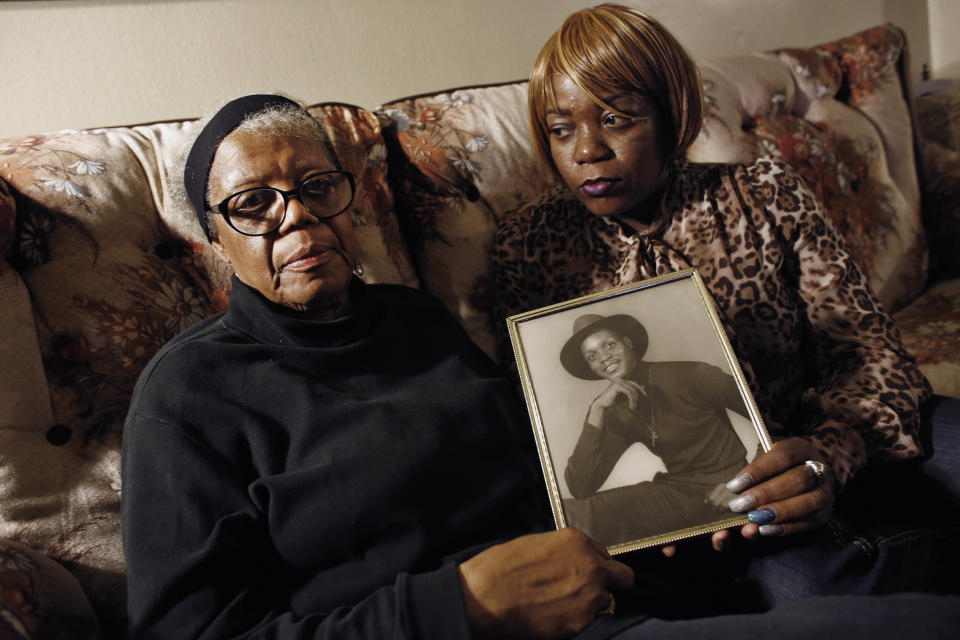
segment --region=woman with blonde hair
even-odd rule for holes
[[[703,277],[775,444],[727,483],[736,496],[729,507],[750,517],[739,533],[751,540],[750,571],[763,573],[761,589],[769,604],[846,588],[869,590],[880,579],[892,590],[958,589],[957,579],[938,572],[937,561],[956,567],[957,461],[946,454],[922,460],[927,474],[948,478],[949,499],[927,504],[915,463],[926,451],[920,437],[932,433],[938,450],[958,450],[945,438],[956,431],[956,418],[936,428],[921,422],[921,406],[930,409],[935,423],[957,402],[931,396],[930,387],[901,342],[899,334],[810,189],[782,162],[767,157],[744,165],[687,163],[685,153],[701,130],[703,97],[697,67],[672,34],[652,17],[628,6],[606,4],[572,13],[542,48],[530,74],[528,108],[533,141],[541,158],[559,180],[559,185],[501,219],[493,252],[498,318],[694,266]],[[915,505],[927,505],[943,516],[932,535],[910,532],[937,562],[864,562],[863,582],[853,587],[816,567],[822,561],[854,563],[862,548],[832,520],[835,499],[850,506],[869,499],[868,515],[888,514],[893,494]],[[756,555],[787,558],[798,573],[779,581],[782,571],[754,561]],[[713,534],[713,547],[721,551],[735,542],[730,530]],[[897,491],[877,490],[875,477]],[[881,543],[883,557],[897,545]]]

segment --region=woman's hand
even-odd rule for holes
[[[811,443],[801,438],[791,438],[775,443],[770,451],[760,454],[731,481],[722,486],[732,494],[728,507],[735,512],[749,512],[748,516],[757,521],[746,524],[740,530],[743,537],[749,539],[758,536],[790,535],[823,525],[828,519],[833,509],[835,480],[826,462],[822,482],[805,462],[819,460],[819,454]],[[723,551],[731,541],[731,530],[723,529],[712,534],[711,543],[715,550]],[[671,557],[677,553],[677,545],[666,545],[660,549],[665,556]],[[707,498],[715,503],[725,492],[718,487]]]
[[[730,501],[738,497],[737,494],[730,491],[726,484],[718,484],[704,500],[705,503],[708,502],[712,504],[722,512],[726,511]]]
[[[460,565],[459,573],[468,619],[477,638],[533,637],[538,638],[568,637],[583,629],[612,603],[609,589],[630,587],[633,583],[633,570],[626,565],[611,559],[603,545],[577,530],[567,528],[547,533],[528,535],[488,549]]]
[[[602,419],[603,411],[615,403],[618,396],[622,395],[626,397],[628,405],[631,409],[636,409],[641,395],[646,396],[646,391],[642,386],[632,381],[623,379],[613,379],[602,393],[595,398],[590,407],[587,420],[593,426],[601,428],[603,423]]]
[[[770,450],[759,455],[727,484],[727,488],[740,495],[729,503],[730,509],[736,512],[747,512],[751,522],[741,527],[741,534],[748,539],[760,535],[787,535],[802,532],[823,525],[828,519],[833,509],[835,480],[829,466],[825,465],[822,481],[805,461],[819,461],[820,455],[811,443],[801,438],[790,438],[775,443]]]

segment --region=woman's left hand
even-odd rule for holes
[[[770,450],[759,455],[732,480],[725,487],[737,496],[728,505],[735,512],[747,512],[752,521],[740,528],[742,536],[748,539],[758,536],[778,536],[799,533],[824,525],[832,514],[835,482],[831,468],[824,462],[822,480],[806,461],[822,462],[820,455],[812,444],[804,439],[795,437],[776,442]],[[725,529],[713,533],[711,542],[714,549],[721,552],[729,543],[733,534],[731,530]],[[662,547],[663,554],[670,557],[677,552],[676,544]]]
[[[824,525],[833,511],[835,480],[829,466],[821,461],[816,448],[807,440],[794,437],[775,443],[770,450],[759,455],[726,486],[739,496],[729,503],[730,509],[736,512],[747,512],[751,522],[741,527],[741,535],[749,539],[759,535],[788,535],[802,532]],[[823,463],[823,473],[819,474],[807,461]],[[720,548],[724,540],[720,540]]]

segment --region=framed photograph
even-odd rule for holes
[[[733,496],[724,487],[758,452],[768,450],[772,443],[708,293],[696,270],[690,269],[508,317],[508,326],[557,527],[575,526],[604,543],[612,554],[663,544],[748,522],[745,515],[731,512],[726,505]]]

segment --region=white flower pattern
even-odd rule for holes
[[[450,160],[451,164],[456,168],[470,174],[479,174],[481,170],[479,165],[478,165],[467,157],[457,157]]]
[[[486,135],[478,134],[466,143],[466,148],[471,152],[478,152],[486,149],[489,144],[489,139]]]
[[[43,185],[50,188],[53,192],[75,197],[87,197],[89,194],[78,184],[66,178],[42,178],[39,182]]]
[[[404,110],[395,108],[393,109],[389,109],[385,111],[386,115],[395,123],[400,131],[405,131],[410,128],[411,122],[409,115]]]
[[[192,287],[184,286],[180,281],[161,282],[155,302],[159,308],[172,314],[166,322],[167,328],[181,331],[205,317],[203,303],[195,294]]]
[[[106,162],[87,159],[81,159],[70,165],[69,168],[73,169],[76,174],[81,175],[89,174],[90,175],[98,175],[103,173],[106,169]]]

